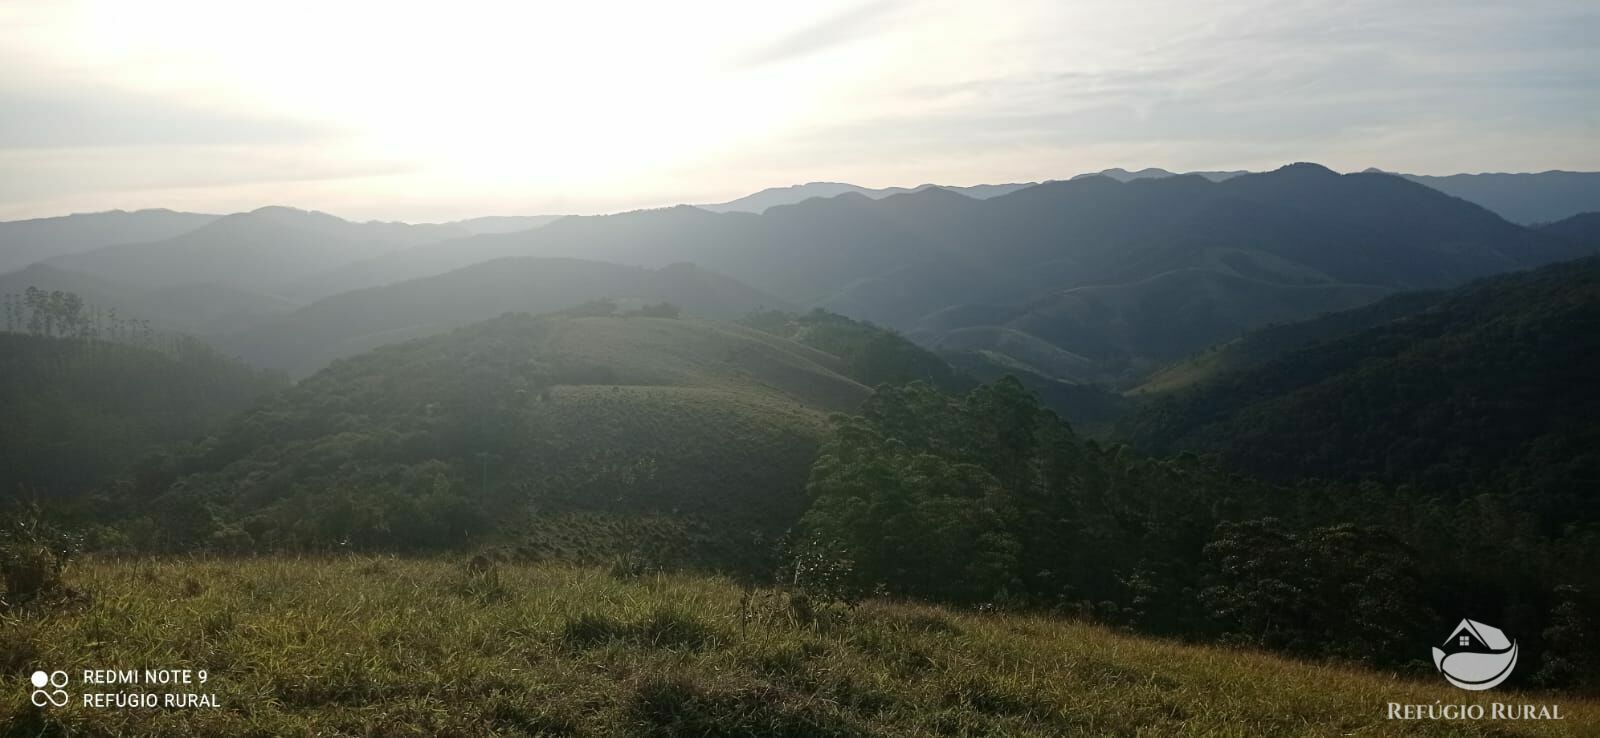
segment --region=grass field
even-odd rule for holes
[[[1176,645],[1047,617],[970,613],[883,601],[819,613],[777,591],[744,589],[724,579],[687,575],[619,576],[607,568],[501,564],[474,574],[462,560],[334,559],[82,561],[68,569],[75,602],[0,618],[0,735],[954,736],[1600,735],[1600,703],[1555,695],[1463,692],[1436,680],[1411,681],[1354,669],[1297,663],[1246,651]],[[169,692],[152,686],[84,687],[82,669],[205,668],[206,684],[174,690],[215,694],[219,708],[85,708],[80,692]],[[1561,704],[1562,722],[1386,721],[1386,703],[1436,703],[1524,702]],[[66,670],[73,701],[63,708],[30,707],[28,677],[34,669]]]

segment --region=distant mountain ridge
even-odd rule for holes
[[[441,225],[459,228],[473,235],[489,233],[507,233],[538,228],[565,217],[564,215],[533,215],[531,216],[487,216],[449,222]]]
[[[1439,176],[1404,174],[1400,176],[1486,207],[1513,222],[1528,225],[1556,222],[1581,213],[1600,211],[1600,172],[1547,171],[1538,173],[1491,173]]]
[[[1160,168],[1150,167],[1135,171],[1131,171],[1118,167],[1090,173],[1075,175],[1072,179],[1078,179],[1096,176],[1104,176],[1124,182],[1136,180],[1179,176],[1179,173]],[[1254,173],[1246,170],[1231,170],[1227,171],[1203,171],[1185,172],[1189,174],[1198,175],[1214,182],[1219,182],[1237,176]]]
[[[1447,288],[1478,277],[1591,253],[1600,247],[1593,222],[1580,215],[1535,230],[1518,226],[1473,203],[1401,177],[1372,171],[1341,175],[1314,164],[1295,164],[1268,173],[1206,172],[1176,175],[1164,169],[1117,170],[1036,184],[868,189],[840,183],[819,183],[759,192],[742,204],[763,212],[718,212],[687,206],[597,216],[480,218],[448,224],[356,223],[322,213],[275,206],[216,218],[169,238],[58,255],[23,272],[0,275],[8,291],[76,283],[88,301],[187,332],[248,336],[256,326],[293,324],[286,313],[318,300],[440,276],[501,259],[578,259],[652,270],[690,263],[766,297],[741,302],[748,306],[818,307],[899,330],[940,352],[985,356],[983,366],[1014,366],[1050,379],[1135,385],[1167,362],[1261,326],[1352,308],[1401,290]],[[467,273],[484,284],[478,294],[457,275],[436,298],[455,306],[433,320],[402,304],[405,290],[392,292],[377,321],[323,313],[325,322],[353,343],[337,349],[314,338],[292,349],[273,343],[299,372],[353,350],[493,315],[492,309],[560,309],[544,296],[608,296],[535,280],[519,267],[502,276],[485,267]],[[329,303],[369,311],[354,299]],[[518,294],[533,283],[546,295]],[[159,213],[122,214],[162,220]]]
[[[936,186],[875,199],[857,192],[773,207],[761,214],[709,212],[687,206],[614,215],[565,218],[535,231],[464,239],[427,253],[467,261],[513,255],[594,259],[650,267],[686,261],[732,277],[802,307],[818,307],[904,330],[929,346],[940,346],[950,331],[965,331],[959,351],[1002,350],[976,341],[970,328],[1007,328],[991,335],[1013,346],[1021,334],[1089,361],[1091,373],[1057,378],[1119,380],[1269,322],[1291,321],[1365,304],[1396,290],[1454,286],[1470,279],[1589,253],[1587,246],[1517,226],[1476,205],[1392,175],[1365,173],[1340,175],[1315,164],[1295,164],[1268,173],[1242,175],[1217,181],[1194,175],[1119,181],[1105,175],[1047,183],[980,200]],[[391,276],[405,276],[411,254],[399,253],[372,260],[363,269],[392,268]],[[951,309],[963,306],[963,321],[947,322]]]
[[[995,197],[1038,184],[1038,182],[975,185],[962,187],[927,184],[911,187],[868,188],[846,183],[828,182],[812,182],[804,184],[770,188],[727,202],[695,206],[701,209],[716,213],[741,212],[761,214],[771,207],[796,204],[812,198],[830,198],[853,193],[876,199],[934,188],[944,189],[978,199]]]
[[[168,239],[112,246],[50,259],[51,265],[147,288],[213,282],[267,292],[291,293],[299,279],[345,264],[414,245],[468,235],[461,227],[380,222],[354,223],[321,212],[274,206],[221,217],[196,229]]]
[[[1554,222],[1584,212],[1600,211],[1600,172],[1549,171],[1534,173],[1491,173],[1436,176],[1392,172],[1369,167],[1363,172],[1394,174],[1480,205],[1515,223],[1529,225]],[[771,188],[727,202],[697,206],[712,212],[740,212],[761,213],[772,207],[797,203],[811,198],[829,198],[848,193],[858,193],[872,200],[938,186],[927,184],[911,187],[871,188],[840,182],[813,182],[806,184]],[[1156,167],[1149,167],[1133,171],[1118,167],[1073,175],[1070,180],[1101,176],[1124,182],[1180,176],[1178,172]],[[943,188],[978,199],[987,199],[1046,182],[1016,183]],[[1217,183],[1253,172],[1246,170],[1186,171]]]
[[[78,253],[121,243],[160,240],[177,236],[211,222],[221,216],[159,209],[131,211],[118,210],[6,222],[0,222],[0,273],[12,271],[49,258]]]

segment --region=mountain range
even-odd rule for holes
[[[12,271],[46,259],[87,251],[119,243],[154,241],[175,237],[196,229],[214,220],[220,216],[157,209],[129,212],[121,210],[7,222],[0,222],[0,273]]]
[[[62,268],[145,287],[161,287],[194,282],[213,282],[260,291],[292,294],[299,279],[351,262],[411,246],[469,234],[465,229],[452,226],[418,225],[390,222],[353,223],[325,213],[282,207],[265,207],[250,212],[224,216],[191,231],[165,240],[123,244],[52,258],[48,263]]]
[[[1600,211],[1600,173],[1555,170],[1535,173],[1500,173],[1460,174],[1440,176],[1389,172],[1369,167],[1367,173],[1391,173],[1480,205],[1513,222],[1525,225],[1537,225],[1561,220],[1581,213]],[[814,198],[827,198],[855,192],[873,200],[937,186],[926,184],[911,188],[899,187],[871,188],[836,182],[815,182],[806,184],[772,188],[727,202],[698,206],[713,212],[743,212],[760,213],[771,207],[793,204]],[[1071,179],[1105,176],[1122,182],[1179,176],[1177,172],[1154,167],[1130,171],[1120,167],[1074,175]],[[1038,184],[1032,182],[944,188],[978,199],[986,199]],[[1246,170],[1186,171],[1216,182],[1253,172]]]
[[[924,184],[913,187],[868,188],[851,184],[834,182],[812,182],[798,185],[769,188],[728,202],[698,205],[699,209],[720,213],[731,212],[762,213],[771,207],[793,204],[815,198],[830,198],[845,194],[859,194],[872,199],[880,199],[893,195],[910,193],[937,187],[978,199],[987,199],[1039,184],[1038,182],[952,186]]]
[[[946,351],[996,351],[1033,367],[1028,357],[1007,352],[1025,345],[1029,356],[1050,355],[1069,359],[1064,365],[1035,367],[1048,377],[1115,380],[1271,322],[1293,320],[1364,304],[1396,290],[1453,286],[1472,278],[1580,255],[1587,246],[1512,224],[1483,208],[1395,176],[1373,173],[1339,175],[1317,165],[1302,164],[1215,182],[1200,176],[1138,179],[1125,183],[1106,176],[1048,183],[981,200],[937,187],[873,199],[855,192],[771,208],[763,213],[714,213],[688,207],[564,219],[534,231],[476,237],[377,257],[359,265],[393,279],[510,255],[592,259],[655,268],[682,261],[720,272],[802,308],[819,307],[908,332],[920,342]],[[1063,372],[1080,356],[1082,371]]]
[[[831,182],[759,192],[723,213],[687,206],[596,216],[483,218],[436,225],[346,221],[324,213],[276,207],[219,217],[154,210],[0,224],[0,232],[33,234],[0,249],[18,259],[43,252],[49,259],[0,276],[0,293],[20,293],[30,286],[76,292],[92,304],[149,321],[160,329],[201,334],[259,362],[300,373],[387,340],[425,335],[513,310],[547,311],[595,299],[680,303],[692,314],[733,318],[735,308],[823,309],[890,327],[984,374],[1000,366],[1047,380],[1136,386],[1165,364],[1258,327],[1361,306],[1398,291],[1452,287],[1474,278],[1590,253],[1600,246],[1591,215],[1531,229],[1410,179],[1374,171],[1341,175],[1310,163],[1264,173],[1115,170],[1040,184],[866,189]],[[672,275],[695,274],[699,287],[667,287]],[[111,226],[130,219],[143,225],[123,232]],[[676,264],[694,264],[695,270],[657,271]]]

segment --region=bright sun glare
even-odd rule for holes
[[[485,185],[544,179],[576,183],[690,165],[719,151],[750,144],[796,126],[849,88],[819,84],[869,60],[847,53],[800,61],[783,69],[747,69],[739,57],[748,44],[733,29],[779,28],[805,22],[795,11],[739,2],[629,6],[625,14],[603,4],[538,3],[534,4],[460,3],[430,8],[384,2],[352,3],[288,2],[247,14],[226,3],[172,0],[156,3],[86,2],[62,19],[71,26],[72,55],[84,68],[138,70],[122,82],[154,93],[184,95],[220,108],[249,108],[314,119],[345,134],[345,145],[373,158],[395,159]],[[805,15],[826,15],[830,9],[807,7]]]

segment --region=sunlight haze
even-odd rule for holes
[[[1596,12],[1589,3],[1310,3],[1285,16],[1276,3],[1189,3],[1051,2],[596,3],[156,2],[23,2],[0,4],[0,219],[149,206],[219,213],[283,203],[358,218],[440,220],[489,214],[588,213],[730,199],[769,186],[828,179],[870,186],[1035,181],[1117,166],[1181,170],[1263,168],[1308,158],[1347,171],[1371,166],[1418,173],[1600,168],[1594,54]]]

